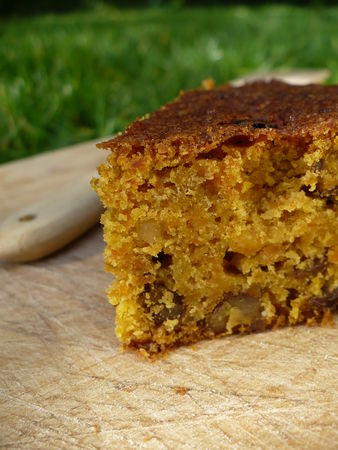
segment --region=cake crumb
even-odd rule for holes
[[[209,79],[206,79],[202,81],[202,85],[205,90],[210,90],[214,88],[215,84],[214,80],[211,78],[207,78]]]
[[[179,386],[174,388],[175,393],[179,395],[186,395],[188,391],[188,388],[181,386]]]
[[[328,309],[326,309],[323,315],[321,322],[321,326],[324,327],[329,327],[333,328],[335,326],[335,322],[334,317],[330,310]]]
[[[100,433],[101,429],[101,428],[99,424],[94,424],[93,426],[93,430],[95,434],[96,434]]]

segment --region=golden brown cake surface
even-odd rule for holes
[[[236,137],[240,134],[245,134],[252,140],[268,133],[272,135],[291,137],[302,137],[318,133],[332,126],[336,126],[338,118],[338,85],[325,86],[319,85],[293,86],[277,81],[267,82],[256,82],[237,88],[226,85],[207,90],[202,88],[184,93],[173,102],[165,106],[143,120],[137,120],[122,134],[110,141],[100,144],[99,147],[108,148],[119,146],[133,146],[133,151],[140,151],[145,144],[154,147],[163,141],[180,139],[180,144],[196,145],[196,150],[202,150],[213,145],[220,139]]]
[[[101,219],[104,226],[106,268],[116,277],[108,293],[111,302],[117,306],[116,330],[119,338],[125,345],[140,348],[151,354],[178,344],[193,342],[199,339],[238,332],[244,333],[289,324],[317,322],[338,304],[338,232],[337,228],[338,166],[338,86],[292,86],[279,82],[259,82],[236,88],[224,86],[207,90],[200,89],[182,94],[178,99],[151,115],[135,122],[123,133],[98,147],[111,149],[108,161],[99,168],[100,178],[92,182],[107,210]]]

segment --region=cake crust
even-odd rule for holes
[[[236,139],[240,145],[240,136],[247,136],[249,141],[243,140],[243,145],[251,143],[260,138],[272,140],[279,137],[288,139],[309,138],[327,132],[338,125],[338,85],[325,86],[312,84],[304,86],[294,86],[276,80],[269,82],[257,82],[238,87],[225,85],[212,89],[199,89],[182,93],[174,102],[168,104],[152,114],[136,121],[127,128],[125,132],[108,141],[98,144],[98,148],[116,148],[133,152],[142,152],[146,147],[156,151],[159,145],[174,145],[183,152],[188,145],[201,152],[212,149],[226,140]]]

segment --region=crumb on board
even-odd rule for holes
[[[174,392],[179,395],[186,395],[188,391],[188,388],[181,386],[177,386],[174,388]]]
[[[96,423],[93,425],[93,430],[95,434],[96,434],[100,433],[101,429],[100,425]]]

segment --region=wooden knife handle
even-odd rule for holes
[[[96,194],[90,187],[91,174],[82,176],[41,200],[11,214],[0,225],[0,259],[15,262],[26,262],[35,260],[43,257],[61,248],[83,233],[98,222],[102,208]]]

